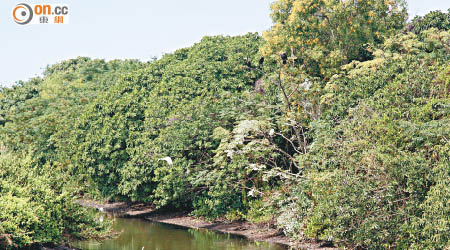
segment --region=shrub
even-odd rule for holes
[[[439,30],[446,31],[450,30],[450,12],[444,13],[440,12],[442,11],[436,10],[438,11],[432,11],[428,13],[424,16],[423,17],[419,16],[414,17],[414,18],[407,27],[407,31],[413,32],[419,35],[420,34],[424,31],[433,28],[435,28]]]
[[[232,126],[234,117],[234,106],[239,105],[238,99],[242,91],[252,88],[253,83],[261,73],[254,68],[246,66],[246,58],[256,65],[255,60],[261,39],[254,33],[237,37],[206,37],[190,48],[182,49],[153,62],[144,69],[124,75],[112,88],[92,102],[81,115],[79,120],[72,131],[71,148],[76,164],[75,168],[78,173],[87,175],[91,185],[99,189],[103,195],[116,198],[124,197],[140,201],[151,201],[160,206],[166,205],[183,206],[191,199],[192,186],[189,182],[197,168],[204,164],[208,164],[214,149],[218,146],[218,142],[211,138],[214,128],[221,125]],[[173,165],[169,166],[166,162],[158,160],[166,157],[173,159]]]
[[[64,178],[64,174],[59,171],[54,171],[47,165],[41,168],[34,168],[32,159],[28,156],[19,157],[12,154],[2,152],[0,156],[0,236],[0,246],[9,249],[19,249],[37,244],[58,244],[73,238],[101,237],[110,231],[108,223],[100,223],[97,217],[87,209],[75,203],[76,196],[74,196],[76,190],[70,191],[71,189],[61,187],[60,178]]]
[[[443,32],[436,34],[428,31],[423,33],[424,41],[411,34],[386,40],[384,49],[375,53],[375,60],[353,65],[349,72],[330,81],[335,87],[329,88],[329,105],[322,119],[313,123],[316,139],[310,154],[299,157],[300,162],[305,168],[303,189],[312,195],[308,198],[315,205],[303,215],[307,217],[304,230],[307,236],[370,249],[393,248],[405,249],[410,248],[420,249],[427,248],[443,249],[448,243],[448,233],[443,233],[448,227],[448,209],[438,209],[448,203],[443,181],[448,178],[448,152],[450,131],[446,125],[450,117],[447,85],[439,80],[438,76],[447,71],[446,59],[448,55],[440,53],[448,47],[449,33]],[[429,219],[432,213],[444,219],[434,221]],[[427,50],[430,44],[435,44],[432,52]],[[398,72],[389,77],[386,72]]]

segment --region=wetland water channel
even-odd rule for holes
[[[94,241],[85,241],[74,244],[75,247],[85,250],[174,250],[228,250],[253,249],[276,250],[287,249],[280,245],[263,242],[253,242],[234,235],[218,233],[202,229],[192,229],[161,223],[152,222],[137,218],[114,218],[114,230],[121,233],[118,237],[100,242]]]

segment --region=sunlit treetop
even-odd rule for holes
[[[380,44],[384,39],[403,27],[407,19],[406,4],[404,0],[372,0],[368,1],[348,0],[278,0],[271,5],[272,11],[271,15],[274,23],[273,28],[263,34],[267,42],[261,51],[265,56],[275,58],[284,51],[290,54],[292,49],[294,53],[290,58],[297,58],[296,63],[304,65],[307,73],[323,78],[328,78],[337,72],[340,66],[348,63],[353,60],[363,61],[371,58],[366,48],[369,44]]]

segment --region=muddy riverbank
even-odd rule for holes
[[[310,249],[333,250],[337,250],[337,248],[329,246],[325,243],[321,242],[295,242],[291,241],[279,230],[268,224],[258,224],[240,221],[236,222],[230,222],[222,220],[208,221],[190,216],[185,212],[171,212],[156,210],[153,205],[138,203],[140,204],[134,204],[122,202],[108,203],[101,203],[88,200],[80,200],[79,202],[84,206],[92,207],[110,213],[115,213],[122,217],[139,218],[154,222],[169,224],[188,228],[209,230],[217,232],[240,236],[252,241],[257,241],[280,244],[286,247],[286,249]]]

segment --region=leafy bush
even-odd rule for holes
[[[262,174],[271,160],[277,156],[268,138],[263,135],[269,133],[270,125],[267,121],[247,120],[243,120],[238,123],[231,133],[222,127],[215,128],[214,137],[221,140],[219,147],[215,150],[215,154],[213,159],[214,163],[205,167],[197,172],[192,181],[193,185],[204,191],[194,198],[194,214],[206,217],[214,218],[226,214],[230,211],[237,214],[244,213],[248,207],[248,199],[253,199],[259,195],[258,190],[264,188],[268,184],[264,183]]]
[[[74,195],[76,190],[70,191],[72,189],[63,188],[60,178],[64,178],[64,174],[59,171],[53,171],[49,165],[38,168],[33,167],[33,161],[29,156],[19,157],[9,153],[0,153],[0,247],[8,249],[14,249],[26,247],[36,244],[59,243],[73,238],[100,237],[109,231],[109,226],[106,222],[101,224],[95,215],[74,202],[76,197]]]
[[[438,76],[448,71],[448,54],[443,52],[448,48],[449,34],[445,32],[438,33],[432,30],[423,34],[425,38],[422,42],[414,35],[400,35],[386,41],[383,50],[376,51],[374,60],[354,65],[347,73],[330,81],[330,95],[326,94],[329,107],[322,119],[314,123],[316,141],[310,153],[299,157],[301,165],[305,166],[303,189],[309,193],[314,206],[303,215],[307,217],[304,233],[309,237],[330,240],[372,249],[389,248],[433,248],[442,249],[449,245],[448,228],[448,209],[441,207],[450,201],[445,193],[436,194],[436,187],[443,191],[443,181],[448,179],[449,161],[448,151],[450,131],[448,126],[450,115],[447,83],[440,80]],[[429,216],[438,213],[442,219],[435,223]],[[435,49],[428,51],[431,44]],[[395,74],[386,74],[386,72],[398,72]]]
[[[199,43],[190,48],[179,50],[151,63],[147,68],[125,75],[108,91],[99,97],[89,105],[72,131],[72,151],[76,160],[76,168],[79,173],[86,174],[104,195],[117,198],[121,196],[142,201],[150,200],[160,205],[166,205],[173,201],[173,205],[180,205],[190,198],[191,187],[188,180],[195,167],[199,167],[209,161],[213,150],[218,146],[218,142],[210,139],[214,128],[220,125],[229,126],[233,125],[233,113],[228,111],[238,104],[238,97],[243,90],[252,88],[253,83],[261,72],[246,65],[246,57],[254,63],[260,40],[254,33],[239,37],[206,37]],[[171,157],[174,163],[171,167],[159,158]]]
[[[35,157],[40,157],[42,163],[49,161],[63,161],[59,152],[64,151],[67,146],[66,139],[81,111],[98,93],[108,88],[122,72],[140,67],[140,63],[133,61],[112,61],[107,63],[102,60],[93,60],[81,57],[76,59],[65,61],[47,68],[44,78],[36,78],[10,89],[6,88],[2,90],[1,101],[2,105],[1,110],[4,123],[0,130],[0,137],[4,146],[11,150],[21,151],[33,150]]]
[[[438,11],[432,11],[424,16],[423,17],[419,16],[416,16],[407,27],[407,31],[413,32],[417,34],[421,34],[423,31],[428,30],[432,28],[437,28],[435,29],[446,31],[450,30],[450,12],[444,13],[440,12],[442,11],[436,10]]]

